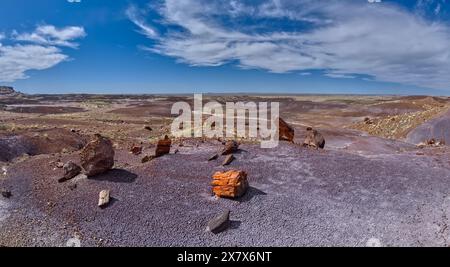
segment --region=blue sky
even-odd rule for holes
[[[11,85],[26,93],[181,93],[204,92],[228,93],[233,92],[296,93],[425,94],[450,95],[450,0],[391,1],[351,0],[328,1],[306,0],[221,0],[117,0],[113,1],[95,0],[0,0],[0,84]]]

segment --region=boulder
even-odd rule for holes
[[[310,127],[307,128],[306,137],[303,146],[318,149],[323,149],[325,146],[325,140],[323,136],[318,131],[313,129]]]
[[[278,118],[279,132],[279,140],[293,142],[294,140],[295,132],[293,128],[281,118]]]
[[[99,198],[98,205],[100,208],[104,208],[105,207],[109,204],[110,198],[110,190],[102,190],[99,194]]]
[[[160,157],[162,156],[170,153],[171,146],[172,142],[170,138],[166,135],[164,139],[158,141],[158,142],[155,153],[155,157]]]
[[[70,161],[65,164],[64,164],[63,168],[64,172],[64,176],[57,181],[61,183],[67,181],[74,178],[75,177],[82,171],[81,167],[71,161]]]
[[[209,231],[215,234],[217,234],[225,230],[229,227],[230,223],[230,210],[227,210],[222,213],[208,222],[207,229],[207,231]]]
[[[237,152],[239,148],[239,143],[237,141],[233,140],[232,140],[225,143],[225,147],[223,149],[221,153],[223,155],[228,155]]]
[[[216,172],[213,176],[213,180],[212,185],[214,194],[218,197],[235,198],[243,196],[246,192],[249,186],[247,178],[247,173],[243,171],[232,170],[225,172]]]
[[[112,142],[107,138],[104,137],[99,134],[96,134],[94,139],[86,145],[83,149],[80,154],[82,167],[85,169],[87,176],[94,176],[105,172],[111,169],[114,165],[114,159],[115,153]]]

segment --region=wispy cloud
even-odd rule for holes
[[[34,32],[28,33],[24,33],[20,34],[16,33],[13,34],[13,38],[18,41],[25,41],[45,45],[49,45],[64,46],[74,48],[78,47],[77,43],[72,41],[79,38],[85,37],[86,34],[83,27],[74,27],[76,26],[61,28],[59,29],[52,25],[43,25],[37,27]]]
[[[197,0],[165,0],[154,9],[161,17],[159,25],[153,25],[146,20],[144,9],[131,6],[126,14],[137,25],[141,32],[154,41],[154,45],[147,47],[150,51],[176,58],[180,62],[195,66],[217,66],[236,61],[240,68],[261,69],[277,73],[283,73],[295,71],[322,70],[328,77],[351,78],[358,74],[367,75],[377,80],[428,87],[449,89],[450,79],[450,29],[448,25],[435,21],[430,21],[421,16],[389,3],[371,3],[364,1],[265,0],[256,2],[228,0],[224,1]],[[156,28],[164,29],[161,33],[157,33]]]
[[[68,59],[68,56],[60,49],[63,47],[77,48],[78,44],[73,41],[87,35],[82,27],[67,27],[59,29],[51,25],[43,25],[38,27],[31,33],[18,33],[14,31],[9,40],[12,44],[6,45],[0,44],[0,82],[12,82],[21,79],[29,78],[25,73],[30,70],[42,70],[50,68]],[[7,36],[3,35],[4,39]]]

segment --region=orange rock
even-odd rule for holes
[[[249,186],[247,178],[247,173],[243,171],[232,170],[225,172],[216,172],[213,176],[213,180],[212,184],[213,188],[213,191],[216,196],[221,197],[234,198],[243,196],[246,192]]]
[[[170,153],[171,146],[172,142],[170,138],[166,135],[164,139],[160,140],[157,145],[155,153],[155,157],[160,157],[162,156]]]
[[[279,132],[279,139],[281,140],[293,142],[295,133],[294,129],[281,118],[278,118]]]

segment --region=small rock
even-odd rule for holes
[[[1,190],[1,195],[5,198],[10,198],[12,195],[11,191],[7,190],[3,190],[5,189]]]
[[[56,164],[57,168],[63,168],[64,167],[64,163],[60,162],[57,162]]]
[[[102,208],[106,207],[109,203],[110,199],[110,190],[103,190],[99,193],[99,197],[98,206]]]
[[[131,153],[135,155],[140,155],[142,152],[143,148],[144,147],[140,146],[133,145],[130,150],[130,154]]]
[[[175,149],[174,154],[178,154],[179,152],[179,150],[177,149]]]
[[[218,159],[219,158],[219,154],[216,154],[214,155],[208,159],[208,161],[212,161]]]
[[[153,129],[149,126],[145,126],[144,129],[149,131],[153,131]]]
[[[156,148],[155,155],[156,157],[160,157],[162,156],[170,153],[171,146],[172,142],[170,138],[166,135],[164,139],[158,141],[158,143]]]
[[[77,184],[73,183],[75,184],[70,184],[68,187],[69,189],[73,191],[74,190],[77,188]]]
[[[303,146],[307,147],[311,147],[317,149],[323,149],[325,146],[325,140],[323,136],[316,130],[315,130],[308,126],[306,136]]]
[[[61,183],[67,181],[74,178],[75,177],[82,171],[81,167],[71,161],[70,161],[63,165],[64,172],[64,176],[57,181]]]
[[[231,164],[232,160],[233,162],[235,158],[233,154],[229,155],[228,155],[224,161],[222,165],[222,166],[226,166],[230,164]]]
[[[233,140],[226,142],[224,149],[223,149],[221,154],[224,155],[228,155],[237,152],[239,148],[239,143],[237,141]]]
[[[141,162],[144,163],[146,163],[154,159],[156,157],[154,156],[144,156],[146,157],[142,158]]]
[[[225,230],[229,227],[230,223],[230,210],[227,210],[223,212],[223,213],[209,221],[207,227],[207,231],[209,231],[215,234],[217,234]]]
[[[369,125],[374,123],[373,122],[369,117],[368,118],[367,116],[364,120],[364,123]]]

